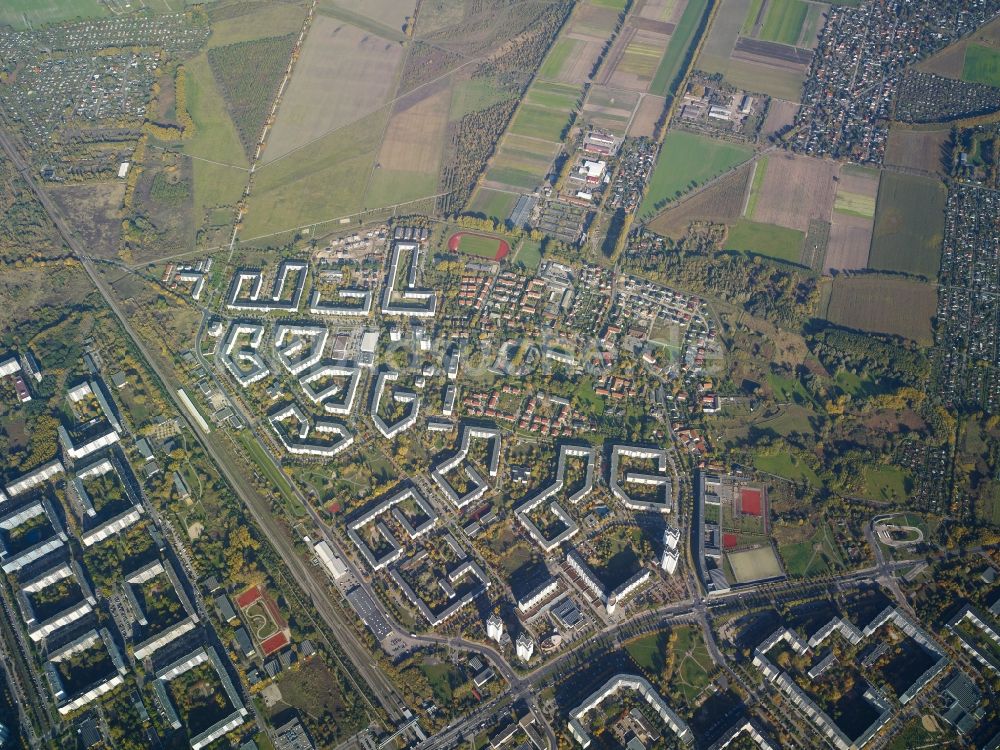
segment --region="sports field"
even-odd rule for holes
[[[497,237],[465,232],[459,232],[451,236],[448,241],[448,247],[450,251],[456,251],[497,261],[503,260],[509,253],[510,247],[507,241]]]
[[[68,20],[102,17],[108,15],[108,9],[98,0],[4,0],[0,5],[0,25],[9,25],[18,30],[23,30],[41,25],[60,22]]]
[[[869,268],[921,275],[929,279],[935,278],[939,269],[941,244],[943,237],[946,192],[942,184],[937,180],[886,171],[882,177],[876,207],[874,232],[869,263]]]
[[[742,583],[779,577],[784,575],[780,564],[771,546],[767,545],[756,549],[737,552],[727,553],[728,560],[738,583]]]
[[[808,5],[801,0],[769,0],[767,11],[760,31],[759,38],[793,46],[797,44],[808,12]]]
[[[821,304],[820,315],[836,325],[851,329],[869,331],[899,336],[927,346],[932,342],[931,318],[936,314],[937,296],[935,287],[927,283],[898,276],[868,274],[856,276],[839,276],[832,280],[828,298]]]
[[[729,231],[725,244],[725,249],[769,257],[795,264],[800,263],[804,235],[801,231],[770,224],[766,224],[740,219]]]
[[[638,213],[646,218],[667,203],[700,184],[705,182],[749,159],[753,153],[750,147],[722,142],[706,137],[679,131],[674,131],[667,134],[657,163],[650,181],[648,191]]]
[[[514,193],[481,187],[474,194],[467,210],[472,213],[479,213],[503,221],[507,219],[517,200],[517,195]]]
[[[980,83],[1000,88],[1000,50],[977,44],[970,44],[966,50],[962,76],[963,81]]]

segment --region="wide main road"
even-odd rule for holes
[[[356,637],[350,624],[345,622],[340,613],[331,603],[325,586],[315,578],[309,565],[299,555],[284,530],[271,515],[269,502],[253,486],[217,434],[206,434],[197,426],[177,395],[181,384],[149,351],[141,337],[134,331],[108,284],[98,272],[61,212],[38,182],[30,166],[22,156],[14,136],[5,127],[0,129],[0,145],[53,222],[66,244],[77,258],[148,366],[160,381],[178,411],[188,423],[192,431],[279,554],[297,583],[310,598],[320,616],[336,636],[339,644],[392,720],[402,719],[405,704],[395,687],[374,663],[367,649]]]

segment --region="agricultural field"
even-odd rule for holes
[[[320,10],[335,15],[342,14],[349,15],[348,20],[360,16],[401,34],[403,27],[408,16],[412,15],[415,3],[411,0],[323,0],[320,4]]]
[[[634,92],[619,90],[601,86],[592,86],[589,92],[580,118],[595,126],[606,129],[620,137],[624,136],[635,109],[640,101],[640,95]]]
[[[319,15],[313,22],[291,80],[285,92],[268,140],[263,162],[268,164],[349,124],[383,107],[393,92],[396,72],[404,51],[398,43],[384,39],[333,18]]]
[[[656,129],[656,125],[663,113],[667,101],[665,97],[647,94],[641,100],[633,116],[627,135],[631,137],[654,137]]]
[[[929,278],[935,278],[939,269],[946,194],[943,185],[936,180],[891,172],[886,172],[882,177],[877,200],[874,231],[869,262],[869,268],[919,275]]]
[[[804,232],[771,224],[760,223],[740,218],[729,231],[723,247],[727,250],[765,256],[795,264],[800,263],[804,238]]]
[[[949,140],[949,128],[943,128],[935,130],[913,129],[894,122],[890,127],[884,162],[888,166],[902,167],[944,176],[943,150]]]
[[[647,194],[638,212],[640,216],[648,217],[654,211],[699,185],[737,166],[751,157],[753,151],[749,147],[726,143],[702,136],[674,130],[666,135],[656,167],[650,180]]]
[[[829,221],[837,184],[835,180],[840,167],[834,162],[807,157],[780,153],[771,155],[766,162],[766,168],[759,186],[759,194],[753,201],[752,212],[748,207],[747,217],[756,222],[775,225],[803,232],[807,231],[811,218]],[[757,172],[763,168],[763,161]]]
[[[527,137],[512,133],[508,133],[501,143],[485,176],[488,186],[506,187],[516,191],[529,192],[535,189],[548,172],[559,149],[557,144]]]
[[[936,311],[937,299],[935,287],[930,284],[897,276],[867,274],[856,276],[838,276],[829,283],[829,289],[820,305],[819,315],[834,324],[846,328],[895,335],[926,345],[933,343],[931,321]]]
[[[39,0],[5,0],[0,5],[0,26],[7,25],[17,30],[23,30],[42,25],[77,19],[97,18],[108,15],[108,8],[99,0],[47,0],[43,3]]]
[[[757,38],[793,46],[798,44],[809,6],[802,0],[768,0],[766,13]]]
[[[641,92],[649,91],[669,44],[671,36],[665,32],[637,28],[633,22],[626,25],[609,54],[604,70],[601,75],[601,82],[613,88]]]
[[[1000,46],[1000,18],[997,18],[972,33],[922,61],[915,66],[918,70],[954,79],[971,80],[965,78],[966,66],[969,56],[969,48],[973,46],[983,47],[996,51]],[[973,66],[979,65],[974,59],[981,53],[973,53]]]
[[[509,133],[559,143],[563,138],[563,132],[568,123],[570,112],[576,108],[582,91],[576,86],[540,81],[536,81],[528,90],[509,128]]]
[[[690,48],[696,31],[708,7],[708,0],[687,0],[683,13],[670,37],[668,45],[648,91],[656,95],[669,96],[671,87],[678,75],[681,71]]]
[[[321,222],[329,222],[363,209],[363,196],[374,166],[376,152],[387,119],[384,109],[319,139],[307,149],[297,151],[284,158],[265,165],[257,170],[254,189],[249,199],[241,237],[252,239],[283,232]]]
[[[834,270],[859,270],[867,267],[874,224],[874,219],[880,175],[878,171],[852,166],[845,166],[841,169],[834,202],[829,241],[823,267],[824,274]]]
[[[1000,49],[993,48],[978,44],[970,44],[967,48],[961,77],[962,81],[986,84],[990,86],[1000,86]]]
[[[397,103],[388,123],[377,158],[377,163],[365,197],[368,206],[386,206],[435,194],[443,155],[448,119],[450,92],[446,85],[434,90],[427,86],[405,97]]]
[[[225,17],[211,20],[211,32],[207,44],[209,49],[262,38],[282,36],[300,33],[306,14],[306,6],[304,2],[270,3],[258,5],[248,4],[242,8],[233,8],[234,14],[225,13]]]
[[[727,224],[735,222],[742,214],[749,182],[753,173],[753,164],[747,164],[711,186],[667,208],[655,217],[648,225],[651,230],[664,236],[679,239],[685,234],[690,224],[696,221],[709,221],[714,223]]]

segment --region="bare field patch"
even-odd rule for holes
[[[664,97],[646,94],[640,102],[628,131],[629,137],[653,137],[656,124],[662,115],[666,102]]]
[[[945,128],[938,130],[913,130],[894,124],[890,128],[884,161],[887,165],[907,168],[944,176],[942,161],[943,150],[949,138],[949,129]]]
[[[831,290],[826,310],[821,312],[831,323],[848,328],[900,336],[928,346],[932,341],[931,320],[936,311],[937,297],[934,285],[896,276],[867,274],[856,276],[840,276],[831,281]]]
[[[834,162],[807,157],[782,154],[773,154],[770,158],[753,216],[755,222],[773,224],[805,232],[811,218],[829,221],[836,189],[835,179],[840,167]]]
[[[552,79],[561,82],[575,84],[582,84],[587,81],[603,47],[603,41],[590,36],[570,33],[565,37],[568,42],[572,42],[572,49],[562,64],[558,74]]]
[[[649,224],[650,229],[659,234],[676,239],[683,237],[690,224],[696,221],[708,221],[721,224],[729,224],[739,219],[742,213],[749,181],[753,172],[753,163],[748,163],[735,172],[709,187],[659,214]]]
[[[84,185],[71,185],[47,188],[49,193],[80,234],[90,253],[101,258],[117,258],[122,230],[122,206],[125,190],[125,181],[117,180],[113,182],[97,182]]]
[[[834,211],[822,273],[828,274],[833,270],[858,270],[867,268],[872,235],[874,228],[874,219]]]
[[[768,138],[793,125],[794,119],[801,105],[797,102],[772,97],[761,133],[763,137]]]
[[[332,18],[319,15],[314,21],[290,82],[284,94],[263,158],[265,164],[356,120],[376,110],[386,102],[391,93],[402,52],[402,46]]]
[[[380,168],[436,174],[439,168],[444,145],[445,130],[447,126],[450,97],[450,89],[446,88],[424,97],[405,109],[398,109],[391,116],[378,156],[378,164]]]

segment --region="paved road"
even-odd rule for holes
[[[21,155],[16,140],[5,130],[0,128],[0,144],[51,219],[69,248],[73,252],[149,367],[160,380],[177,410],[188,423],[192,431],[280,555],[296,581],[312,601],[318,613],[337,636],[340,644],[357,670],[365,679],[389,716],[395,720],[401,719],[403,702],[386,676],[373,664],[367,651],[348,630],[329,600],[325,588],[315,579],[309,566],[299,555],[283,530],[270,513],[270,504],[249,482],[242,467],[235,462],[221,442],[226,438],[218,433],[207,435],[199,429],[177,396],[178,382],[150,353],[143,340],[133,329],[105,280],[100,275],[56,205],[39,185],[31,168]]]

